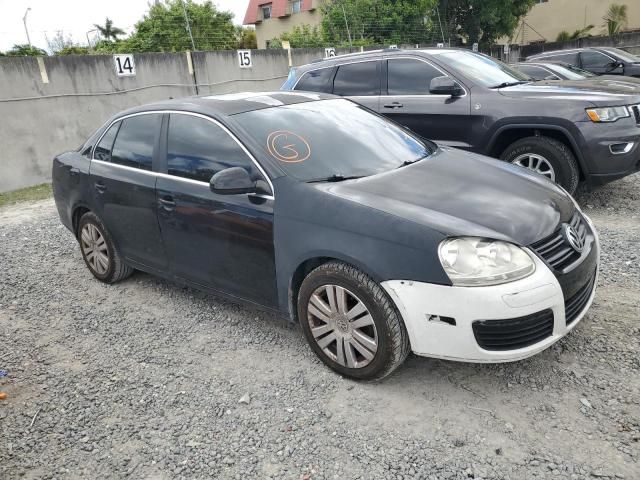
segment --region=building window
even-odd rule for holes
[[[265,20],[271,18],[271,16],[272,4],[267,4],[261,6],[263,20]]]
[[[292,2],[292,13],[299,13],[301,10],[301,5],[302,1],[300,0],[296,0]]]

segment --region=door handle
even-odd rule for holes
[[[176,202],[174,201],[173,197],[169,196],[164,196],[159,198],[159,202],[162,207],[166,210],[169,211],[173,210],[176,206]]]
[[[392,103],[384,105],[384,108],[392,109],[403,108],[403,104],[402,104],[398,102],[392,102]]]
[[[75,176],[80,174],[80,170],[78,168],[74,167],[71,167],[69,171],[71,176]]]
[[[105,184],[101,182],[96,182],[95,185],[96,190],[100,193],[104,193],[106,189],[107,188]]]

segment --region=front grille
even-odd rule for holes
[[[630,108],[635,118],[636,123],[639,125],[640,125],[640,105],[634,105],[630,107]]]
[[[550,236],[531,245],[532,249],[553,268],[558,271],[561,271],[575,262],[581,257],[581,253],[576,251],[566,240],[560,228]],[[583,244],[585,244],[587,229],[586,225],[580,214],[577,211],[572,218],[570,224],[578,234]]]
[[[501,351],[519,349],[535,344],[551,336],[553,332],[554,318],[551,308],[537,313],[518,318],[499,320],[485,320],[475,321],[472,326],[477,343],[485,350]]]
[[[579,289],[572,297],[565,301],[565,311],[566,325],[570,325],[578,316],[583,310],[590,297],[593,290],[596,275],[594,273],[586,284]]]

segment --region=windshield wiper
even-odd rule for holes
[[[507,87],[519,85],[527,83],[531,83],[529,81],[525,81],[523,80],[524,81],[508,82],[504,82],[498,85],[492,86],[488,88],[495,89],[503,88]]]
[[[318,179],[308,180],[307,183],[334,182],[341,182],[346,180],[359,179],[365,176],[345,176],[341,174],[334,174],[330,176]]]
[[[432,154],[430,154],[418,158],[414,160],[408,160],[404,161],[399,167],[396,168],[402,168],[416,163],[430,156]]]

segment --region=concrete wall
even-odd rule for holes
[[[165,99],[190,96],[197,93],[186,53],[170,54],[135,54],[136,77],[117,77],[112,55],[47,57],[38,59],[34,57],[0,57],[0,192],[7,191],[44,182],[50,179],[51,160],[57,153],[77,147],[110,116],[129,107]],[[232,92],[278,90],[285,80],[289,69],[288,53],[283,50],[252,51],[253,69],[239,69],[236,51],[196,52],[191,55],[199,94],[219,94]],[[322,57],[324,49],[301,49],[292,51],[293,65],[301,65]]]

